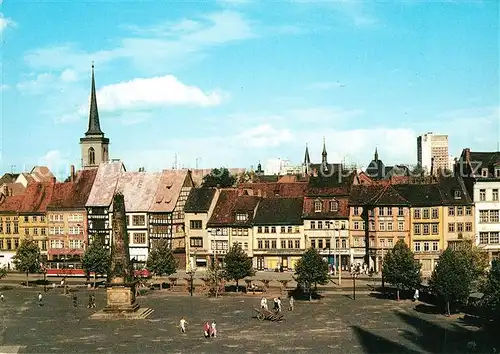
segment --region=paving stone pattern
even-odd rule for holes
[[[117,321],[93,320],[88,317],[96,310],[86,308],[89,291],[78,291],[78,307],[74,309],[71,297],[62,295],[58,290],[51,290],[44,295],[43,306],[38,306],[35,291],[18,289],[4,292],[6,301],[0,304],[1,335],[0,340],[0,353],[75,353],[79,352],[128,353],[286,353],[335,353],[394,352],[426,352],[424,343],[432,338],[422,337],[419,323],[436,323],[439,329],[455,325],[442,316],[418,313],[413,309],[414,304],[406,301],[398,303],[374,298],[367,295],[359,295],[355,301],[344,295],[331,296],[316,303],[296,301],[294,312],[285,312],[286,321],[281,323],[262,321],[252,318],[253,308],[259,306],[260,297],[227,297],[216,299],[178,295],[165,295],[166,291],[157,291],[138,299],[141,306],[154,309],[154,313],[145,320],[127,320]],[[203,323],[212,320],[217,322],[218,338],[206,340],[203,336]],[[92,291],[96,295],[97,311],[105,305],[105,291]],[[182,315],[188,320],[187,333],[180,334],[179,321]],[[443,338],[440,331],[435,337]],[[284,308],[288,302],[284,299]]]

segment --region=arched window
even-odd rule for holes
[[[90,147],[88,151],[88,164],[90,165],[94,165],[95,163],[95,151],[93,147]]]

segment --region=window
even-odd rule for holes
[[[190,223],[190,229],[193,229],[198,230],[202,229],[202,220],[191,220]]]
[[[374,220],[370,220],[369,229],[371,231],[375,231],[375,222]]]
[[[457,223],[457,232],[463,232],[464,230],[464,224],[462,223]]]
[[[496,168],[495,171],[495,176],[496,178],[500,178],[500,168]]]
[[[236,216],[236,221],[247,221],[248,219],[248,214],[244,213],[237,213]]]
[[[498,223],[499,221],[499,210],[490,210],[489,221],[491,223]]]
[[[487,244],[488,242],[489,233],[487,232],[481,232],[479,233],[479,237],[480,241],[479,239],[480,244]]]
[[[369,209],[368,211],[368,215],[371,217],[374,217],[374,209]]]
[[[383,207],[379,207],[378,210],[380,216],[384,216],[384,208]]]
[[[6,234],[11,234],[11,225],[9,221],[7,224],[6,222]]]
[[[35,222],[33,223],[37,222],[37,216],[32,216],[32,222]]]
[[[416,219],[420,219],[420,209],[415,209],[414,212],[414,218]]]
[[[29,222],[29,217],[28,216],[24,216],[24,222],[27,222],[25,223]]]
[[[143,215],[133,215],[132,220],[133,227],[134,226],[145,226],[145,216]]]
[[[467,232],[471,232],[472,230],[472,222],[466,222],[465,225],[465,231]]]
[[[496,244],[498,244],[500,240],[499,239],[499,232],[490,232],[489,239],[489,243]]]
[[[488,223],[489,219],[489,211],[487,210],[480,210],[479,213],[479,223]]]
[[[420,235],[421,233],[421,225],[419,224],[414,224],[414,234],[416,235]]]
[[[387,207],[387,214],[388,216],[392,216],[392,207]]]
[[[319,239],[318,242],[318,247],[319,249],[323,249],[323,239]]]
[[[316,201],[314,204],[315,212],[321,212],[322,210],[322,205],[320,204],[323,204],[319,201]]]
[[[437,241],[433,241],[432,246],[432,251],[438,251],[439,249],[439,242]]]
[[[262,233],[262,228],[263,227],[259,226],[257,228],[257,233]]]
[[[463,216],[463,207],[461,206],[457,206],[456,210],[457,216]]]
[[[134,233],[133,236],[133,243],[136,244],[145,244],[146,242],[146,233]]]
[[[300,240],[296,239],[298,240],[294,240],[294,244],[296,249],[300,249]]]
[[[286,248],[286,240],[281,240],[280,245],[281,243],[281,248],[284,249]]]
[[[288,248],[291,249],[292,249],[294,244],[293,243],[294,240],[288,240]]]
[[[429,229],[429,224],[424,224],[423,227],[423,233],[424,235],[428,235],[430,234]]]
[[[272,249],[276,249],[277,247],[277,240],[271,240],[271,247]]]
[[[45,222],[45,216],[43,215],[41,216],[40,217],[40,222]]]
[[[270,247],[270,241],[268,240],[264,240],[264,247],[265,249],[269,249]]]
[[[326,239],[325,242],[325,248],[331,249],[329,248],[331,248],[331,244],[330,239]]]
[[[404,216],[404,208],[402,207],[398,207],[398,216]]]
[[[432,208],[432,219],[438,219],[439,217],[439,212],[438,208]]]
[[[415,241],[414,244],[414,251],[416,252],[420,252],[421,250],[421,243],[417,241]]]
[[[80,233],[82,232],[80,226],[70,226],[69,229],[69,234],[74,235],[82,234]]]
[[[457,199],[461,199],[461,191],[457,190],[455,190],[454,193],[454,198]]]
[[[342,249],[346,249],[347,247],[347,243],[346,239],[342,239],[341,245],[342,243]]]
[[[388,240],[388,248],[393,248],[393,239],[391,238],[389,239]]]
[[[29,228],[26,227],[24,231],[25,231],[25,235],[29,235]]]
[[[423,211],[423,218],[425,219],[429,219],[429,210],[428,208],[424,208]]]
[[[492,200],[494,201],[498,201],[499,199],[499,190],[497,189],[493,189],[492,192]]]
[[[318,221],[317,223],[318,229],[322,229],[323,228],[323,224],[322,221]]]
[[[41,235],[46,235],[46,228],[42,228],[40,229],[41,231]]]
[[[203,238],[199,237],[194,237],[190,238],[190,247],[203,247]]]
[[[424,252],[428,252],[430,249],[429,245],[430,246],[429,242],[424,242],[424,246],[423,248]]]
[[[353,214],[354,216],[358,216],[360,215],[359,210],[359,208],[357,207],[353,207]]]
[[[438,225],[437,223],[433,223],[432,226],[432,234],[435,235],[439,234],[438,229]]]
[[[381,231],[385,231],[386,228],[384,227],[386,226],[385,223],[386,222],[379,222],[379,230]]]
[[[448,223],[448,232],[453,233],[455,232],[455,223]]]
[[[72,249],[79,249],[83,248],[83,241],[81,240],[69,240],[69,248]]]
[[[88,164],[90,165],[94,165],[95,163],[95,151],[93,147],[90,147],[88,150]]]
[[[482,177],[487,177],[488,175],[488,170],[487,168],[483,168],[481,171]]]
[[[316,240],[311,240],[311,248],[316,248]]]
[[[280,231],[280,233],[285,233],[286,228],[284,227],[286,226],[281,226]]]
[[[50,248],[55,249],[60,249],[64,248],[64,241],[60,240],[50,240]]]
[[[480,189],[479,193],[479,197],[480,201],[485,201],[486,199],[486,190],[484,189]]]
[[[338,211],[338,206],[339,206],[337,201],[330,201],[330,211],[334,212]]]
[[[404,222],[398,222],[398,231],[404,231]]]
[[[267,234],[269,233],[269,228],[270,227],[266,226],[264,228],[264,233]]]
[[[277,227],[273,226],[271,228],[271,233],[274,234],[276,233],[276,228]]]
[[[262,240],[258,240],[257,244],[257,248],[260,249],[264,248],[263,247],[263,242]]]
[[[353,226],[354,230],[359,230],[359,223],[358,221],[354,221]]]
[[[386,243],[386,239],[383,238],[379,240],[380,244],[381,249],[382,248],[386,248],[387,247]]]
[[[471,216],[472,214],[472,208],[471,206],[467,206],[465,209],[465,215],[467,216]]]
[[[292,233],[292,227],[290,226],[287,227],[287,232],[290,233]]]
[[[310,227],[311,229],[315,229],[316,228],[315,225],[316,227],[315,221],[311,221],[310,223]]]
[[[13,229],[15,230],[13,230],[13,234],[19,234],[19,227],[18,222],[14,222],[13,227],[14,225]]]

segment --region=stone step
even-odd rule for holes
[[[140,320],[141,319],[145,319],[146,318],[154,312],[154,310],[150,308],[147,308],[146,311],[145,311],[139,315]]]

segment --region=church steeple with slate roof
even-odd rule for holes
[[[83,169],[98,168],[100,164],[109,160],[109,153],[108,149],[109,145],[109,138],[106,138],[100,127],[100,123],[97,103],[95,83],[94,64],[92,64],[91,83],[90,106],[89,114],[88,129],[84,137],[80,138],[81,152],[81,163]]]

